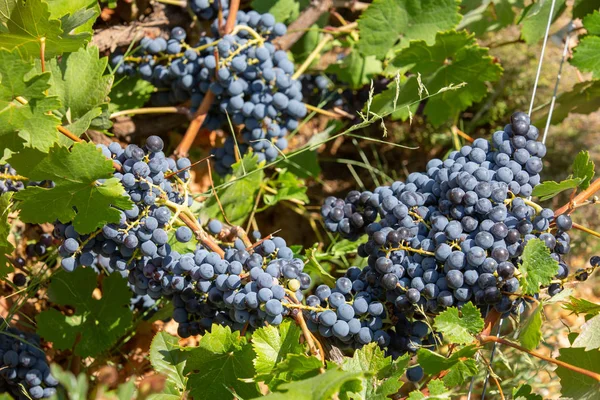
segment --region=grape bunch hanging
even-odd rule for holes
[[[193,46],[185,42],[186,34],[184,29],[177,27],[172,30],[168,40],[160,37],[154,39],[144,38],[141,42],[142,55],[128,57],[116,56],[111,60],[118,73],[131,75],[136,73],[157,87],[159,92],[151,99],[155,105],[179,104],[189,100],[192,114],[196,112],[208,96],[216,96],[202,127],[211,131],[220,128],[229,133],[222,147],[213,150],[216,171],[222,175],[229,173],[237,158],[251,151],[257,155],[259,161],[271,162],[288,146],[286,135],[298,128],[298,120],[306,116],[307,110],[302,101],[302,84],[294,78],[294,65],[285,51],[277,50],[272,41],[286,33],[286,25],[277,22],[270,13],[260,14],[254,11],[237,12],[235,26],[230,34],[222,34],[218,13],[219,3],[223,18],[228,16],[228,3],[224,2],[192,2],[192,8],[201,18],[212,20],[211,27],[212,36],[205,35]],[[239,135],[231,131],[233,125],[240,128]]]

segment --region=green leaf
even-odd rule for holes
[[[149,355],[150,361],[154,369],[158,372],[166,376],[168,381],[172,383],[181,395],[184,391],[187,383],[187,378],[183,372],[185,368],[186,360],[188,353],[180,348],[178,344],[178,338],[163,331],[156,334],[151,343]]]
[[[309,202],[309,198],[306,194],[307,188],[304,182],[296,177],[294,174],[286,170],[277,175],[277,179],[268,183],[275,187],[276,193],[274,194],[264,194],[263,197],[264,201],[267,206],[273,206],[281,201],[290,200],[294,200],[297,202],[301,202],[305,204]]]
[[[272,392],[280,385],[287,382],[307,379],[317,375],[322,367],[321,360],[314,356],[308,356],[304,354],[298,354],[288,353],[285,359],[277,363],[271,373],[272,376],[268,383],[269,386]]]
[[[100,7],[97,1],[93,0],[44,0],[49,4],[50,18],[62,20],[62,27],[65,32],[82,33],[93,34],[93,25],[100,12]]]
[[[390,49],[400,40],[403,46],[412,40],[423,40],[429,43],[433,42],[436,32],[451,29],[457,25],[461,18],[459,12],[458,1],[452,0],[424,0],[420,1],[400,0],[375,0],[361,15],[358,22],[360,37],[358,44],[358,50],[365,55],[373,55],[382,60]]]
[[[321,265],[318,260],[318,246],[316,243],[313,247],[305,250],[305,258],[309,261],[305,266],[305,272],[309,273],[313,273],[319,276],[322,281],[329,286],[334,287],[336,279],[328,272]]]
[[[300,9],[300,3],[296,0],[253,0],[251,3],[251,8],[261,14],[266,13],[271,13],[275,18],[277,22],[286,22],[291,16],[299,13]]]
[[[353,49],[346,57],[334,64],[329,65],[326,70],[326,72],[334,75],[341,81],[347,83],[352,89],[358,89],[369,83],[373,78],[382,72],[382,65],[381,61],[377,60],[375,56],[364,56]]]
[[[301,332],[298,326],[290,321],[285,321],[277,327],[272,325],[258,329],[254,333],[252,337],[252,345],[256,356],[253,362],[257,374],[267,375],[281,362],[286,358],[288,354],[303,354],[304,346],[299,343]]]
[[[570,63],[579,69],[584,72],[591,72],[593,76],[593,79],[600,79],[600,35],[600,11],[595,11],[594,13],[587,16],[583,19],[584,26],[588,32],[588,35],[580,39],[579,43],[575,48]]]
[[[522,262],[518,269],[521,273],[520,282],[523,293],[529,295],[539,293],[540,287],[549,285],[556,274],[558,270],[558,261],[551,257],[549,249],[541,239],[533,239],[527,242],[522,255]]]
[[[543,397],[539,395],[532,392],[532,386],[524,384],[517,388],[513,388],[512,393],[514,400],[543,400]]]
[[[107,57],[100,58],[98,48],[94,46],[89,46],[64,56],[58,62],[55,58],[48,63],[48,68],[52,74],[51,87],[48,94],[57,96],[61,102],[62,106],[59,110],[64,116],[64,123],[72,133],[80,135],[87,130],[92,120],[102,113],[101,105],[106,104],[113,81],[114,75],[104,75],[108,61]],[[78,124],[81,119],[85,122]]]
[[[449,357],[445,357],[433,351],[423,348],[419,349],[417,354],[419,364],[427,375],[436,375],[443,371],[448,371],[443,379],[446,386],[451,387],[458,386],[477,373],[477,366],[472,356],[477,352],[476,346],[467,346],[454,353]],[[467,360],[460,360],[465,357]]]
[[[430,381],[427,387],[429,393],[426,397],[421,391],[417,390],[412,391],[409,396],[407,400],[438,400],[451,399],[452,395],[445,386],[443,382],[438,379]]]
[[[72,372],[63,370],[58,364],[51,364],[50,367],[52,374],[68,394],[68,400],[85,400],[89,397],[87,395],[89,385],[87,377],[85,373],[81,373],[76,377]]]
[[[408,70],[415,75],[419,74],[424,78],[423,84],[429,94],[440,93],[428,99],[424,111],[431,123],[437,126],[455,117],[461,112],[476,102],[482,100],[488,92],[487,83],[497,81],[501,75],[503,70],[488,53],[488,49],[479,46],[473,35],[466,32],[447,31],[438,33],[435,38],[435,43],[430,45],[424,41],[412,42],[409,47],[401,51],[391,62],[386,71],[391,74]],[[448,89],[462,84],[467,86],[454,90]],[[414,82],[411,91],[413,95]]]
[[[466,29],[474,33],[479,36],[487,32],[494,32],[513,24],[515,17],[515,13],[513,10],[513,1],[509,0],[463,1],[461,3],[461,10],[463,17],[456,30]]]
[[[292,156],[288,155],[288,157],[280,161],[278,165],[285,168],[298,177],[303,179],[312,178],[310,177],[316,178],[320,175],[321,171],[317,156],[317,152],[307,150]]]
[[[542,332],[541,328],[543,323],[543,304],[540,303],[533,312],[529,315],[520,328],[519,337],[519,341],[524,348],[531,350],[537,348],[542,338]]]
[[[110,349],[122,335],[126,333],[132,323],[132,314],[129,305],[131,295],[125,279],[119,273],[114,273],[103,279],[102,286],[102,297],[99,301],[92,297],[92,293],[96,286],[97,275],[91,268],[79,268],[71,273],[61,271],[53,276],[48,291],[48,296],[52,302],[61,305],[75,307],[75,313],[71,316],[64,316],[55,309],[49,309],[42,312],[36,318],[38,328],[37,332],[45,339],[54,343],[55,348],[62,350],[74,347],[75,354],[82,357],[96,356]]]
[[[369,109],[372,113],[379,115],[385,115],[391,113],[392,120],[400,119],[404,120],[408,119],[410,115],[415,113],[419,105],[419,88],[418,81],[416,76],[410,76],[404,83],[399,86],[395,81],[390,83],[386,90],[374,96]],[[367,112],[367,104],[362,112]]]
[[[589,114],[596,111],[600,108],[600,80],[586,81],[578,83],[569,91],[561,94],[557,97],[556,104],[552,117],[551,122],[556,124],[564,120],[570,114]],[[544,124],[548,115],[547,111],[535,121],[536,125]]]
[[[90,33],[82,33],[72,34],[63,30],[60,20],[51,18],[48,4],[41,0],[18,0],[11,3],[11,8],[3,10],[9,13],[9,19],[3,18],[6,25],[4,28],[5,32],[0,35],[0,48],[11,50],[16,49],[22,57],[31,59],[40,57],[40,39],[45,38],[45,58],[50,59],[62,54],[76,51],[92,38]],[[72,25],[67,28],[73,29],[77,27]],[[79,22],[87,22],[79,20]]]
[[[112,177],[113,169],[111,161],[105,158],[99,149],[92,143],[83,142],[74,144],[69,152],[67,148],[55,145],[47,155],[38,150],[27,148],[11,157],[10,164],[31,180],[52,180],[55,184],[55,188],[29,187],[15,195],[15,199],[19,201],[20,217],[22,221],[32,223],[53,222],[57,219],[64,223],[72,221],[75,228],[80,234],[89,233],[108,223],[120,221],[118,208],[125,210],[132,208],[132,202],[125,194],[123,187],[117,179]],[[97,181],[104,178],[103,184]]]
[[[584,299],[574,298],[576,297],[570,297],[570,303],[564,305],[563,307],[568,310],[577,315],[581,314],[585,314],[593,316],[600,314],[600,304],[596,304]]]
[[[109,94],[110,99],[109,110],[112,113],[125,110],[140,108],[149,100],[155,88],[152,84],[140,78],[132,77],[124,77],[113,85]]]
[[[15,51],[11,52],[4,50],[0,50],[0,106],[0,139],[4,147],[13,151],[19,151],[26,144],[38,149],[46,151],[60,139],[56,128],[61,121],[56,117],[47,113],[61,106],[56,97],[46,97],[45,92],[50,86],[49,81],[51,77],[50,73],[30,74],[33,68],[33,64],[20,58],[19,54]],[[28,103],[24,104],[15,100],[18,97],[23,99]]]
[[[575,158],[573,165],[573,177],[581,179],[580,187],[584,190],[588,188],[593,177],[595,173],[595,166],[594,162],[590,158],[589,152],[583,149]]]
[[[384,351],[375,343],[371,343],[356,351],[352,358],[345,358],[341,366],[342,370],[350,372],[361,372],[365,374],[363,379],[362,390],[359,394],[361,398],[384,400],[389,396],[397,392],[404,383],[400,380],[410,360],[409,356],[405,355],[392,362],[392,357],[386,357]]]
[[[575,340],[572,345],[572,347],[583,347],[587,351],[600,348],[600,316],[598,315],[585,322],[581,328],[581,332]]]
[[[0,279],[5,279],[8,273],[12,272],[14,269],[10,261],[6,256],[13,252],[14,248],[13,244],[8,240],[10,233],[11,225],[8,220],[8,217],[11,211],[12,205],[12,200],[13,192],[5,192],[0,197]]]
[[[233,182],[218,192],[218,196],[228,220],[234,225],[242,225],[244,221],[248,218],[254,206],[259,189],[264,177],[264,170],[255,171],[259,168],[256,155],[246,154],[243,159],[233,165],[233,173],[225,178],[224,182]],[[206,200],[202,213],[206,218],[216,218],[221,216],[221,210],[214,195]],[[244,176],[244,167],[246,175]]]
[[[549,18],[552,0],[538,0],[530,6],[524,9],[521,19],[522,28],[521,31],[521,36],[527,44],[534,44],[543,38],[546,30],[548,18]],[[556,20],[565,10],[565,0],[556,0],[552,21]]]
[[[245,337],[241,337],[239,332],[232,332],[230,328],[217,325],[213,325],[211,332],[204,335],[197,347],[190,350],[184,373],[188,374],[188,381],[187,388],[194,399],[198,400],[205,399],[209,400],[231,398],[231,391],[244,398],[258,397],[259,393],[256,383],[243,381],[253,377],[255,373],[252,361],[255,356],[252,345],[248,343]]]
[[[561,382],[561,393],[563,397],[581,400],[590,400],[597,399],[600,388],[600,382],[590,377],[560,366],[555,371]],[[557,359],[569,364],[595,372],[600,374],[600,350],[595,350],[587,351],[583,348],[563,348],[559,350],[560,355]]]
[[[552,181],[546,181],[534,187],[532,192],[532,196],[539,197],[540,201],[548,200],[553,197],[566,190],[577,188],[582,182],[581,178],[575,177],[577,178],[570,178],[557,183],[558,182]]]
[[[444,333],[444,337],[450,342],[460,344],[464,344],[472,342],[474,338],[473,335],[478,333],[484,328],[484,321],[478,308],[469,302],[464,305],[460,311],[455,307],[448,308],[435,317],[434,324],[436,329]]]
[[[349,372],[333,369],[329,369],[323,374],[304,380],[283,384],[277,388],[277,392],[268,395],[260,398],[268,400],[287,400],[291,399],[298,400],[317,400],[330,399],[337,393],[339,393],[341,387],[345,384],[351,382],[355,382],[359,384],[363,374],[360,372]]]
[[[574,18],[584,18],[588,14],[600,9],[600,0],[575,0],[573,7],[572,13]]]

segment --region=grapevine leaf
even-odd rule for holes
[[[71,151],[55,144],[47,155],[38,150],[27,148],[11,157],[10,164],[31,180],[52,180],[55,184],[55,188],[30,187],[16,194],[15,199],[19,200],[20,217],[24,222],[35,223],[53,222],[57,219],[64,223],[72,221],[75,228],[80,234],[89,233],[109,222],[118,222],[120,213],[115,207],[126,210],[131,208],[132,204],[129,198],[124,195],[124,189],[117,179],[112,177],[113,169],[111,161],[105,158],[94,143],[81,143],[73,144]]]
[[[581,332],[575,340],[572,345],[572,347],[584,347],[586,351],[600,348],[600,316],[597,315],[586,322],[581,328]]]
[[[150,98],[155,89],[151,83],[142,79],[131,77],[124,77],[113,85],[109,94],[110,99],[109,110],[111,113],[124,110],[139,108],[141,108]]]
[[[175,387],[182,394],[186,387],[187,379],[183,372],[185,367],[186,359],[188,353],[180,348],[178,344],[178,338],[165,332],[158,332],[154,337],[151,344],[149,356],[151,364],[156,371],[166,376],[168,381],[172,383]]]
[[[264,177],[264,170],[258,170],[259,166],[255,155],[248,154],[241,160],[233,165],[233,173],[227,176],[224,181],[232,182],[219,193],[219,199],[226,215],[230,222],[234,225],[241,225],[249,216],[254,206],[259,189]],[[221,211],[215,195],[206,200],[202,213],[206,218],[216,218],[221,215]]]
[[[589,400],[596,399],[600,389],[600,383],[593,378],[560,366],[555,371],[560,379],[562,388],[561,393],[563,397],[581,400]],[[557,359],[569,364],[595,372],[600,374],[600,350],[595,350],[585,351],[585,348],[563,348],[559,350],[560,355]]]
[[[93,25],[97,16],[100,12],[100,7],[97,1],[83,0],[44,0],[49,4],[50,18],[55,19],[60,19],[62,22],[62,27],[65,32],[82,33],[93,33]]]
[[[410,76],[404,83],[399,85],[395,82],[391,82],[384,91],[375,95],[369,109],[371,112],[381,116],[391,113],[392,120],[400,119],[404,120],[408,119],[410,114],[414,114],[419,106],[418,100],[419,86],[416,76]],[[366,105],[362,112],[367,112]]]
[[[288,354],[299,354],[303,352],[303,347],[299,342],[301,332],[297,325],[293,324],[288,320],[277,327],[270,325],[271,326],[260,328],[253,333],[252,345],[257,357],[253,360],[255,369],[258,374],[270,374],[274,367],[284,360]]]
[[[322,367],[321,361],[316,356],[308,356],[304,354],[298,354],[288,353],[285,359],[277,363],[271,373],[273,375],[268,383],[269,386],[273,392],[280,384],[287,382],[307,379],[317,375]]]
[[[74,348],[75,354],[84,357],[96,356],[111,348],[122,335],[128,330],[132,323],[132,313],[129,308],[130,294],[126,281],[120,274],[114,273],[104,279],[102,285],[102,297],[99,301],[92,297],[92,293],[96,286],[96,273],[88,268],[80,268],[71,273],[61,271],[54,275],[49,286],[48,293],[50,300],[59,305],[68,305],[75,308],[74,316],[64,316],[54,309],[45,310],[37,316],[38,333],[47,340],[54,342],[55,346],[60,349]]]
[[[276,180],[272,181],[275,186],[276,194],[267,194],[263,195],[264,202],[268,206],[273,206],[279,202],[287,200],[290,201],[301,202],[305,204],[309,202],[306,192],[307,188],[303,181],[297,178],[295,175],[288,171],[284,171],[278,175]]]
[[[353,49],[348,55],[336,63],[332,64],[327,67],[326,72],[334,75],[341,81],[347,83],[352,89],[358,89],[369,83],[373,77],[381,73],[382,71],[382,65],[381,61],[377,60],[375,56],[364,56]]]
[[[59,110],[65,117],[64,123],[69,125],[70,130],[78,136],[87,130],[92,119],[98,116],[102,113],[101,105],[106,103],[108,94],[111,88],[114,75],[104,75],[108,61],[107,57],[99,58],[99,48],[93,46],[89,46],[64,56],[58,61],[54,59],[48,62],[48,67],[52,74],[51,87],[48,94],[55,95],[60,99],[62,106]],[[82,119],[86,120],[84,124],[71,125]]]
[[[184,371],[188,376],[187,389],[193,399],[211,399],[231,398],[231,390],[243,398],[252,398],[260,395],[256,383],[242,381],[253,377],[255,373],[252,361],[255,356],[252,346],[245,337],[241,337],[239,332],[232,332],[230,328],[217,325],[213,325],[211,332],[204,335],[198,346],[190,351]]]
[[[427,375],[434,375],[447,370],[448,372],[443,379],[445,384],[449,387],[461,385],[469,377],[474,376],[477,372],[477,366],[472,357],[477,351],[475,346],[467,346],[454,353],[448,358],[441,355],[430,350],[422,348],[418,350],[418,360],[419,364]]]
[[[600,36],[587,36],[581,39],[577,47],[575,47],[573,56],[570,63],[579,69],[584,72],[591,72],[593,79],[600,79]]]
[[[593,81],[585,81],[576,84],[573,89],[558,96],[552,117],[551,122],[556,124],[563,120],[570,114],[589,114],[596,111],[600,108],[600,79]],[[549,113],[546,112],[535,122],[538,126],[546,121]]]
[[[581,39],[577,47],[575,47],[572,59],[570,60],[571,64],[575,66],[582,71],[592,73],[594,79],[600,79],[600,11],[595,11],[594,13],[586,16],[583,21],[584,26],[588,32],[588,35]]]
[[[539,304],[536,308],[521,326],[519,334],[519,341],[524,348],[531,350],[537,348],[542,338],[542,331],[541,329],[543,321],[543,313],[542,315],[543,305]]]
[[[464,110],[475,102],[480,101],[487,93],[487,87],[486,82],[492,82],[498,80],[503,70],[488,53],[488,49],[479,46],[474,37],[466,32],[447,31],[438,33],[435,38],[435,44],[429,45],[424,41],[412,42],[409,47],[401,51],[391,62],[387,69],[389,73],[401,72],[407,70],[426,78],[422,83],[430,94],[439,93],[428,99],[424,111],[431,123],[437,126],[456,116],[459,112]],[[467,85],[457,90],[449,90],[456,85]]]
[[[445,386],[443,382],[438,379],[430,381],[427,387],[429,393],[426,397],[421,391],[417,390],[412,391],[409,396],[407,400],[439,400],[450,399],[452,398],[451,394]]]
[[[596,10],[600,9],[600,0],[575,0],[572,12],[573,18],[584,18],[588,14],[592,13]]]
[[[590,158],[589,151],[582,150],[575,158],[573,165],[573,176],[582,180],[579,186],[584,190],[588,188],[593,177],[595,172],[595,164]]]
[[[45,58],[50,59],[62,54],[76,51],[86,43],[91,37],[91,33],[84,33],[70,34],[69,31],[64,31],[60,20],[51,18],[47,3],[41,0],[17,0],[8,11],[10,15],[5,21],[4,32],[0,37],[0,48],[11,50],[15,48],[22,57],[31,59],[40,57],[40,39],[45,38]],[[67,27],[72,30],[76,27],[71,25]]]
[[[6,256],[12,253],[14,249],[13,244],[8,240],[10,233],[11,226],[8,220],[8,216],[11,210],[12,198],[13,192],[5,192],[0,197],[0,279],[5,279],[8,273],[12,272],[14,268]]]
[[[513,388],[512,392],[513,398],[515,400],[543,400],[543,397],[537,394],[533,393],[532,392],[532,387],[529,385],[525,384],[517,388]]]
[[[437,330],[443,332],[445,337],[451,342],[459,344],[465,344],[473,341],[473,335],[480,332],[484,326],[484,321],[478,308],[470,302],[465,304],[459,312],[458,308],[454,307],[449,308],[442,312],[435,318],[434,323]]]
[[[270,394],[261,398],[268,400],[287,400],[291,399],[298,400],[314,400],[331,399],[335,394],[340,392],[340,388],[345,384],[351,382],[359,386],[363,373],[359,372],[349,372],[336,369],[329,369],[324,373],[308,379],[283,384],[278,387],[276,392]]]
[[[316,243],[313,247],[305,250],[305,257],[309,261],[305,266],[305,272],[309,273],[313,273],[319,276],[320,279],[326,284],[332,287],[335,286],[336,279],[327,271],[322,266],[317,259],[318,257],[318,248]]]
[[[558,261],[551,257],[549,249],[541,239],[531,239],[525,246],[522,256],[522,262],[518,270],[521,272],[520,283],[524,294],[531,295],[538,293],[541,285],[545,286],[550,284],[553,278],[556,274],[558,270]]]
[[[384,352],[376,343],[372,343],[356,351],[352,358],[345,358],[341,366],[342,370],[350,372],[361,372],[365,374],[363,381],[362,390],[359,394],[361,398],[376,399],[385,400],[387,396],[397,392],[404,382],[399,380],[406,368],[410,359],[408,355],[401,356],[394,362],[391,357],[386,357]]]
[[[596,304],[584,299],[574,298],[576,297],[570,297],[570,303],[564,305],[564,308],[568,310],[577,315],[581,314],[585,314],[593,316],[600,314],[600,304]]]
[[[299,14],[300,9],[300,2],[297,0],[253,0],[251,3],[251,8],[259,13],[271,13],[278,22],[286,22],[291,16]]]
[[[532,192],[533,196],[539,197],[540,201],[548,200],[553,197],[566,190],[577,188],[582,182],[582,178],[577,177],[564,180],[560,182],[550,181],[546,181],[536,186],[535,187]]]
[[[485,1],[461,1],[461,9],[463,17],[456,30],[467,29],[479,36],[487,32],[492,32],[497,31],[510,25],[514,22],[515,16],[513,9],[513,5],[511,0],[489,0]]]
[[[21,149],[24,144],[46,151],[60,138],[56,129],[61,120],[47,112],[60,107],[57,97],[46,97],[45,92],[49,87],[50,73],[34,74],[28,74],[33,68],[33,64],[21,59],[16,51],[10,52],[6,50],[0,50],[0,106],[0,140],[6,149],[17,151]],[[22,102],[15,101],[18,97]]]
[[[421,1],[399,0],[375,0],[362,14],[358,22],[360,37],[358,44],[358,50],[364,55],[372,55],[382,60],[390,49],[401,39],[401,45],[405,45],[412,40],[423,40],[429,43],[433,42],[436,32],[451,29],[457,25],[461,18],[459,10],[458,0],[425,0]]]
[[[530,6],[524,9],[521,19],[522,28],[521,31],[521,36],[527,44],[532,44],[537,42],[544,37],[548,19],[550,14],[551,5],[553,0],[539,0]],[[565,10],[565,0],[556,0],[552,21],[556,20]]]
[[[296,155],[290,156],[280,161],[279,165],[287,169],[298,177],[304,179],[312,177],[319,177],[321,170],[316,151],[304,151]]]

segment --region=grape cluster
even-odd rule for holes
[[[0,393],[7,392],[19,399],[33,398],[34,399],[49,398],[56,394],[56,389],[58,382],[51,373],[44,353],[40,348],[40,338],[34,334],[25,333],[13,327],[8,327],[4,332],[0,330]],[[23,391],[27,390],[27,396]]]
[[[562,258],[569,252],[570,240],[567,232],[573,225],[568,215],[555,216],[552,210],[542,208],[526,199],[540,180],[545,146],[537,141],[538,131],[530,122],[526,114],[518,112],[511,117],[511,124],[493,134],[491,143],[481,138],[451,153],[445,161],[434,159],[428,162],[426,173],[410,173],[406,182],[395,182],[391,185],[379,187],[372,192],[351,191],[345,199],[327,198],[321,210],[327,229],[351,240],[368,234],[368,241],[358,247],[358,255],[368,258],[368,273],[372,274],[370,284],[387,290],[386,297],[395,304],[396,309],[409,316],[416,315],[415,310],[434,313],[451,306],[462,306],[465,302],[472,301],[483,308],[492,307],[503,313],[510,311],[515,303],[510,296],[519,290],[518,268],[525,245],[529,240],[537,238],[543,241],[559,264],[557,280],[565,279],[570,271]],[[562,287],[559,282],[548,288],[551,295],[559,292]]]
[[[111,60],[121,74],[139,72],[141,77],[153,83],[159,90],[153,100],[156,105],[175,104],[190,100],[192,113],[196,111],[210,90],[216,97],[203,124],[204,129],[213,130],[223,127],[226,132],[231,132],[230,123],[239,126],[241,130],[237,139],[230,135],[226,138],[224,146],[213,150],[216,171],[222,175],[231,171],[231,166],[236,160],[236,146],[242,156],[250,151],[257,154],[259,162],[275,160],[280,152],[288,147],[286,135],[298,127],[298,120],[306,116],[307,110],[302,101],[302,86],[298,80],[293,79],[294,65],[289,59],[285,51],[277,51],[271,41],[286,33],[286,25],[275,22],[273,15],[239,11],[236,15],[236,24],[231,34],[220,35],[218,19],[214,19],[212,25],[213,37],[205,36],[194,46],[186,44],[186,31],[178,27],[172,29],[169,40],[144,38],[141,42],[143,54],[137,57],[116,56]],[[211,3],[201,1],[192,3],[192,8],[206,18],[214,17],[217,2]],[[224,18],[228,13],[225,2],[221,2]]]

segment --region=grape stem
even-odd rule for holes
[[[240,0],[230,0],[229,5],[229,14],[224,28],[224,32],[225,34],[229,34],[233,30],[236,20],[236,19],[240,4]]]
[[[187,5],[187,1],[185,0],[156,0],[157,2],[162,3],[168,5],[170,5],[182,7],[186,7]]]
[[[301,329],[307,343],[312,354],[320,359],[323,365],[325,365],[324,351],[319,351],[315,344],[315,340],[316,340],[310,331],[304,319],[303,312],[299,311],[294,315],[294,319]],[[288,292],[289,300],[293,303],[299,305],[300,303],[294,293],[286,290]],[[324,374],[324,370],[325,369],[321,368],[320,372]]]
[[[575,229],[580,230],[587,233],[597,237],[600,238],[600,233],[584,226],[573,222],[572,227]]]
[[[510,205],[516,198],[520,198],[525,204],[532,207],[537,212],[535,213],[540,213],[543,209],[543,207],[536,203],[532,201],[525,198],[518,197],[513,195],[513,197],[504,201],[505,205]]]
[[[321,1],[313,1],[288,28],[288,32],[283,36],[277,39],[275,42],[278,47],[283,50],[288,50],[304,35],[305,30],[317,22],[321,15],[329,10],[333,4],[333,0],[323,0]]]
[[[309,110],[313,112],[317,113],[333,118],[338,118],[342,117],[342,116],[336,113],[330,111],[324,110],[314,106],[307,103],[304,103],[305,107]]]
[[[382,249],[385,251],[389,254],[390,252],[399,250],[403,250],[413,252],[419,254],[431,256],[435,256],[435,253],[431,252],[421,249],[417,249],[401,244],[397,245],[399,246],[393,248],[387,249]]]
[[[190,113],[188,108],[184,107],[146,107],[148,108],[129,109],[116,112],[110,115],[110,120],[121,116],[128,115],[151,114],[161,114],[172,113],[181,114],[189,116]]]
[[[591,183],[589,187],[571,200],[566,204],[561,207],[555,211],[555,217],[556,217],[565,213],[570,214],[579,204],[584,202],[594,195],[600,188],[600,177]]]
[[[20,175],[13,175],[4,173],[0,173],[0,180],[5,180],[20,181],[24,181],[28,180],[28,178]]]
[[[298,79],[308,68],[315,59],[320,53],[329,41],[333,40],[333,36],[330,34],[325,34],[323,38],[302,64],[296,71],[292,76],[292,79]]]
[[[216,95],[209,89],[204,97],[189,126],[182,140],[175,151],[175,155],[181,157],[187,156],[192,145],[213,103]]]
[[[524,347],[505,339],[496,336],[480,335],[479,340],[480,344],[484,344],[492,342],[502,344],[516,349],[543,360],[557,365],[575,372],[580,373],[587,376],[600,382],[600,374],[567,363],[544,355],[540,353],[524,348]]]

